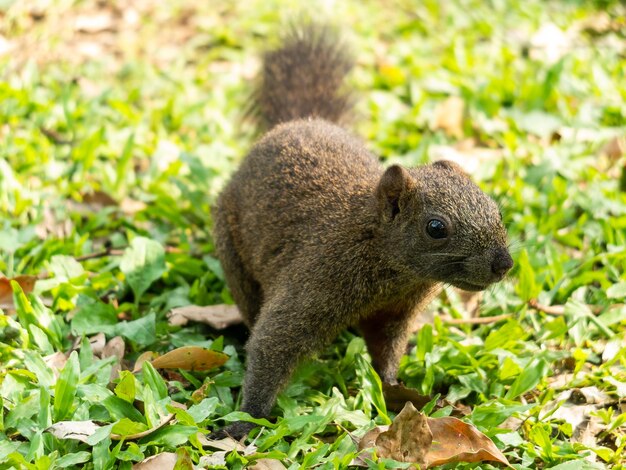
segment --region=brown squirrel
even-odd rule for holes
[[[260,119],[268,127],[275,126],[256,143],[220,195],[214,213],[216,250],[234,299],[252,333],[247,344],[247,369],[244,382],[242,410],[255,417],[268,417],[276,397],[300,359],[322,349],[347,327],[356,326],[361,329],[376,370],[384,382],[395,383],[399,361],[406,348],[413,321],[445,283],[476,292],[502,279],[514,264],[507,248],[507,236],[497,205],[470,180],[456,164],[442,161],[412,169],[393,164],[385,170],[359,139],[335,123],[346,123],[351,117],[352,98],[344,89],[344,79],[353,64],[344,46],[330,28],[312,25],[290,33],[279,49],[265,54],[260,84],[253,102]],[[214,438],[228,434],[238,439],[255,425],[239,421],[213,434]]]

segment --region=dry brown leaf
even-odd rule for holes
[[[605,155],[612,161],[618,160],[622,155],[626,154],[626,137],[614,137],[601,148],[601,154]]]
[[[120,361],[124,358],[125,348],[125,342],[121,336],[116,336],[109,341],[104,347],[102,351],[102,358],[114,356]]]
[[[104,347],[102,353],[102,359],[113,356],[117,358],[116,362],[111,369],[111,373],[110,380],[113,381],[118,378],[121,367],[121,362],[124,357],[125,349],[125,344],[123,338],[120,336],[116,336],[109,341]]]
[[[142,370],[142,364],[147,361],[151,361],[155,358],[157,357],[157,353],[151,351],[147,351],[143,353],[137,358],[137,359],[133,368],[133,374]]]
[[[371,430],[361,439],[358,446],[359,450],[371,447],[376,447],[378,455],[400,461],[417,463],[424,468],[456,462],[468,462],[495,461],[510,466],[506,458],[489,438],[480,432],[472,425],[453,417],[437,418],[428,418],[416,410],[409,401],[397,416],[390,427],[378,427]],[[361,462],[357,459],[354,464],[359,466]]]
[[[176,454],[171,452],[164,452],[148,458],[138,463],[133,465],[132,470],[169,470],[174,469],[176,464],[177,458]]]
[[[195,346],[188,346],[175,349],[151,361],[152,365],[156,368],[173,369],[178,369],[200,371],[209,370],[223,365],[229,358],[226,354]]]
[[[69,439],[78,440],[86,443],[88,438],[96,432],[101,427],[92,421],[62,421],[54,424],[45,430],[59,439]]]
[[[54,353],[43,358],[45,363],[51,368],[56,378],[58,378],[61,370],[63,369],[67,361],[67,358],[64,353],[58,351]]]
[[[449,135],[456,138],[463,138],[463,121],[465,105],[464,100],[457,96],[451,96],[437,106],[434,112],[433,123],[433,127],[435,130],[440,129],[445,131]]]
[[[475,173],[484,162],[502,158],[503,150],[483,147],[468,147],[465,145],[459,148],[443,145],[432,145],[429,150],[431,160],[435,161],[440,160],[449,160],[459,165],[466,173],[471,174]]]
[[[215,329],[220,330],[232,325],[242,324],[243,320],[236,306],[232,305],[220,304],[219,305],[201,306],[191,305],[172,309],[168,315],[169,325],[178,326],[183,326],[192,321],[207,324]]]
[[[243,452],[247,449],[243,444],[236,440],[230,437],[225,438],[217,440],[208,440],[204,434],[198,433],[197,437],[202,446],[229,452],[233,450],[237,450],[239,452]]]
[[[508,460],[489,438],[478,430],[472,425],[452,417],[428,418],[428,425],[432,433],[433,443],[426,456],[426,462],[428,467],[457,462],[468,462],[495,461],[510,466]]]
[[[285,467],[280,460],[263,458],[255,461],[254,465],[247,467],[253,470],[283,470],[287,467]]]
[[[199,468],[208,468],[218,466],[226,466],[226,462],[225,458],[228,452],[226,451],[218,451],[213,453],[210,455],[205,455],[201,456],[198,464]]]
[[[411,402],[418,410],[422,408],[431,401],[432,397],[420,394],[416,389],[406,387],[405,385],[399,384],[394,384],[382,383],[382,389],[387,409],[397,412],[401,411],[405,407],[407,402]]]
[[[22,275],[12,278],[0,277],[0,308],[14,310],[15,306],[13,300],[13,293],[10,281],[16,281],[21,287],[25,294],[32,292],[37,279],[36,276],[26,275]]]
[[[89,338],[90,345],[92,350],[92,353],[96,356],[101,358],[106,344],[106,337],[104,333],[101,332]]]
[[[483,292],[480,291],[476,292],[470,292],[455,288],[455,293],[456,291],[464,308],[463,318],[474,318],[478,316],[479,309],[483,296]]]
[[[377,437],[375,443],[379,456],[390,458],[403,462],[411,462],[418,463],[421,467],[425,462],[425,456],[433,441],[433,437],[427,423],[428,418],[417,410],[409,401],[396,417],[387,431],[381,432]]]
[[[115,30],[112,15],[108,12],[95,12],[97,13],[79,15],[75,20],[74,25],[75,30],[84,33],[89,33],[93,34],[105,31]]]

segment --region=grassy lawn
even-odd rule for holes
[[[320,1],[296,8],[287,0],[191,1],[0,0],[0,276],[0,394],[0,468],[128,468],[160,453],[152,468],[345,468],[352,463],[377,468],[409,467],[369,451],[359,457],[358,440],[375,425],[389,424],[397,410],[383,399],[380,381],[371,368],[363,340],[353,331],[344,332],[328,349],[302,363],[274,407],[273,416],[240,447],[203,448],[204,434],[239,418],[246,332],[242,325],[222,329],[195,322],[177,326],[167,315],[179,306],[233,304],[218,261],[213,256],[211,204],[257,135],[245,112],[262,50],[277,42],[282,26],[305,13],[335,20],[347,36],[358,62],[349,81],[359,99],[354,129],[385,162],[412,166],[440,158],[455,159],[500,203],[516,266],[508,279],[476,297],[448,288],[431,306],[401,364],[400,381],[432,399],[425,409],[432,417],[460,416],[490,438],[515,468],[621,469],[626,467],[626,8],[619,0]],[[153,367],[152,357],[184,346],[201,346],[224,364],[203,371]],[[495,468],[485,462],[449,464],[450,468]]]

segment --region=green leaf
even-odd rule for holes
[[[91,459],[91,453],[84,451],[80,451],[78,452],[66,454],[54,461],[54,468],[65,468],[75,466],[75,465],[87,462]]]
[[[116,395],[120,398],[132,404],[134,402],[136,391],[135,378],[133,374],[129,371],[120,371],[120,379],[114,390]]]
[[[99,300],[84,296],[79,296],[78,309],[71,322],[71,326],[72,332],[76,335],[89,335],[101,332],[112,336],[118,323],[117,314],[114,307]]]
[[[607,289],[606,293],[607,297],[613,299],[617,299],[626,298],[626,283],[624,281],[613,285]]]
[[[550,366],[548,362],[543,359],[532,359],[526,367],[512,384],[506,395],[506,399],[513,399],[534,388],[543,378],[547,376]]]
[[[537,297],[539,290],[535,280],[535,273],[532,266],[526,248],[521,253],[518,260],[519,272],[519,282],[516,288],[517,291],[522,300],[527,301]]]
[[[152,365],[149,361],[145,361],[142,365],[143,379],[145,384],[151,389],[155,396],[158,401],[168,396],[167,385],[161,376]]]
[[[145,316],[136,320],[128,322],[120,322],[115,327],[115,334],[122,336],[136,343],[140,346],[150,345],[156,341],[156,315],[152,312]]]
[[[80,370],[77,352],[73,351],[67,361],[63,369],[60,374],[55,386],[53,414],[55,422],[61,421],[68,417],[72,409],[75,396],[80,375]]]
[[[145,418],[136,408],[126,401],[116,396],[110,396],[101,402],[109,412],[114,420],[120,420],[126,417],[136,422],[145,423]]]
[[[85,274],[84,270],[81,264],[72,257],[61,255],[56,255],[51,258],[49,265],[50,269],[59,280],[66,281],[76,278]]]
[[[127,418],[121,418],[113,427],[111,433],[116,434],[123,436],[127,436],[140,433],[147,430],[149,428],[146,424],[133,421]]]
[[[432,325],[428,324],[424,324],[420,330],[418,334],[417,343],[416,356],[419,361],[424,361],[426,354],[431,352],[433,347],[433,336]]]
[[[159,279],[166,270],[165,261],[165,252],[161,244],[153,240],[143,237],[136,237],[132,241],[130,246],[125,251],[120,262],[120,269],[125,275],[127,281],[135,295],[136,302],[155,280]]]

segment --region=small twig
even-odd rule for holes
[[[548,306],[540,304],[536,299],[531,299],[527,302],[529,306],[534,309],[550,315],[556,316],[560,316],[565,314],[565,306],[561,305]]]
[[[109,248],[103,251],[92,253],[76,257],[76,261],[82,261],[104,257],[109,256],[120,256],[124,254],[124,249],[119,249]],[[184,251],[177,247],[166,246],[164,250],[168,253],[181,253]]]
[[[73,145],[73,141],[71,140],[64,139],[60,134],[53,130],[44,128],[45,127],[40,127],[40,131],[50,140],[55,144],[60,145]]]
[[[121,256],[125,251],[121,249],[114,249],[110,248],[103,251],[88,254],[77,257],[75,259],[80,262],[81,261],[109,256]]]
[[[449,317],[441,317],[444,323],[455,325],[472,324],[488,324],[493,323],[513,317],[512,314],[502,314],[497,316],[485,317],[480,317],[464,319],[457,319]]]

